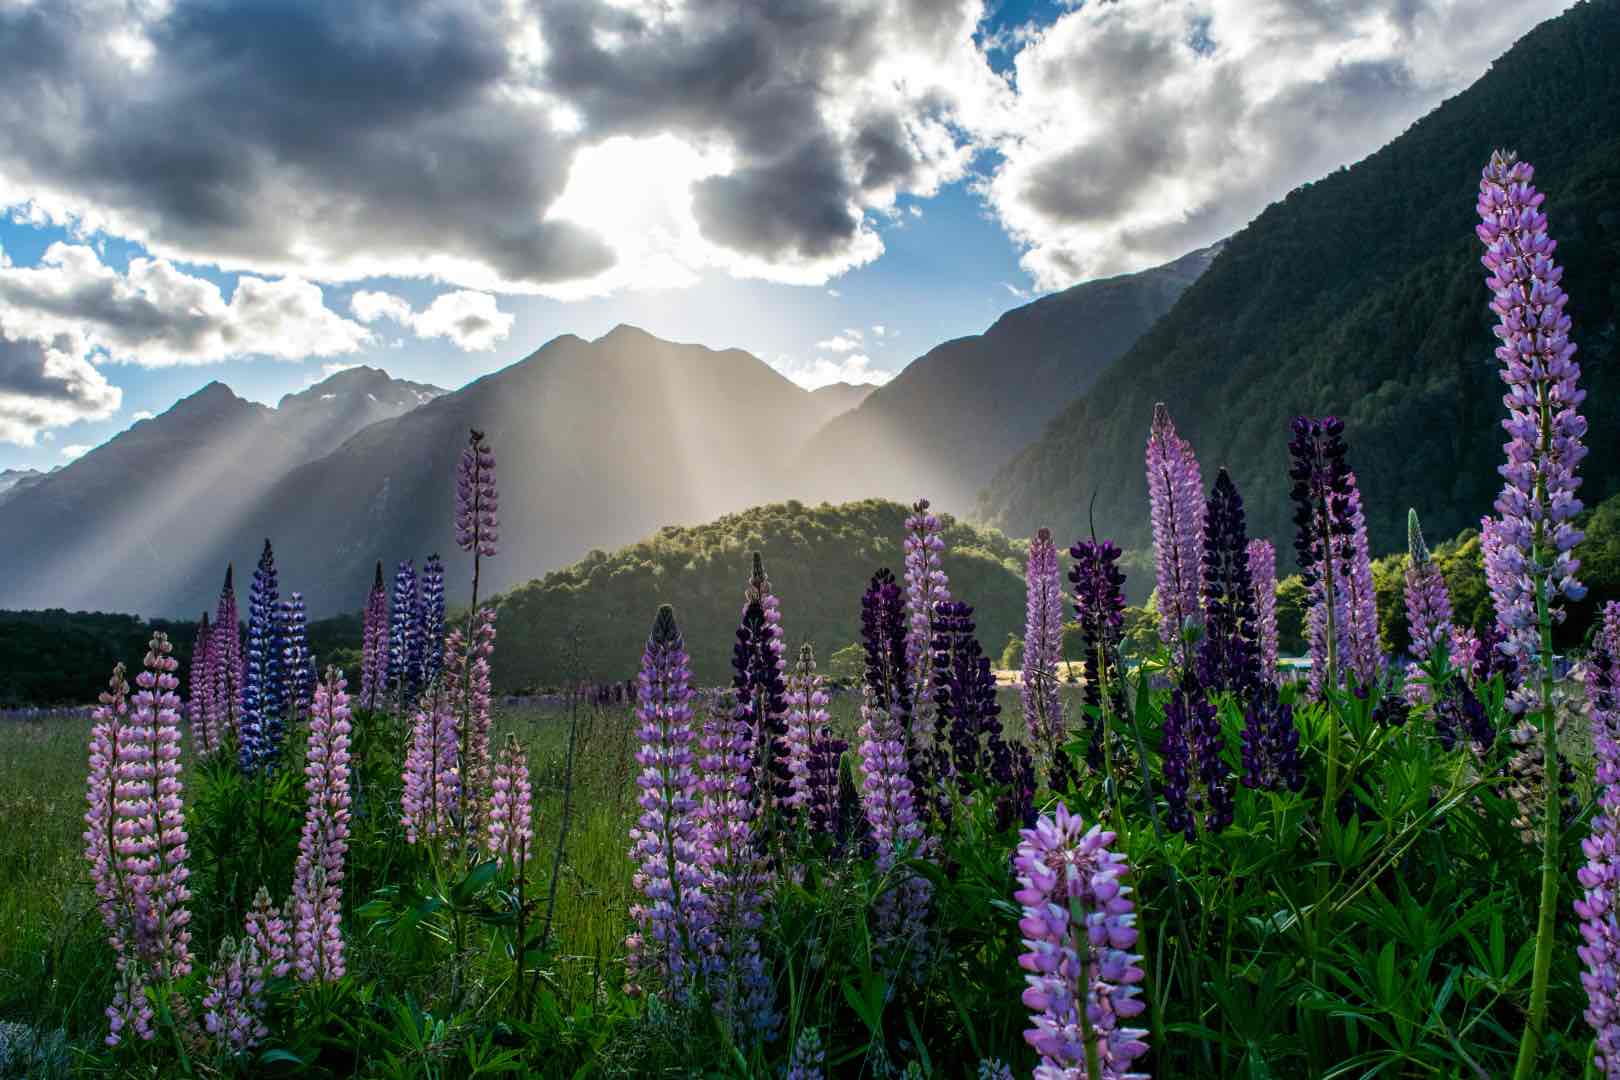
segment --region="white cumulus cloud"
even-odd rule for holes
[[[356,293],[351,300],[351,309],[357,317],[368,323],[385,318],[413,330],[418,337],[447,339],[463,351],[488,351],[508,337],[515,319],[513,314],[500,311],[494,295],[467,290],[460,290],[437,295],[423,311],[415,311],[404,298],[386,292],[366,291]]]

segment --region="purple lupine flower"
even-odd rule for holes
[[[210,639],[211,627],[208,613],[204,611],[199,622],[193,645],[189,677],[189,699],[187,703],[187,715],[191,726],[194,749],[199,759],[209,757],[221,747],[221,736],[213,711],[213,684],[214,661]]]
[[[1584,895],[1573,903],[1581,922],[1582,943],[1577,950],[1585,968],[1580,977],[1589,998],[1585,1018],[1596,1034],[1595,1065],[1609,1080],[1620,1078],[1620,914],[1615,903],[1620,884],[1620,601],[1605,604],[1604,623],[1587,664],[1586,681],[1598,787],[1598,809],[1582,847],[1587,860],[1577,873]]]
[[[281,909],[272,904],[268,891],[261,885],[245,918],[244,925],[245,938],[254,943],[265,974],[273,978],[284,978],[291,972],[292,944],[291,931]]]
[[[317,679],[315,658],[309,647],[306,606],[302,593],[295,591],[281,603],[281,621],[283,632],[282,696],[289,718],[299,716],[307,712],[313,699]]]
[[[239,944],[228,936],[221,941],[219,952],[206,980],[206,992],[201,1003],[204,1010],[203,1024],[217,1055],[228,1056],[246,1053],[270,1034],[263,1020],[263,965],[254,942],[244,938]]]
[[[188,838],[185,826],[181,775],[178,680],[174,673],[178,666],[166,634],[154,632],[145,661],[145,669],[136,678],[137,689],[131,701],[135,724],[148,730],[153,821],[152,890],[148,897],[155,941],[151,961],[152,970],[159,978],[181,978],[191,971],[189,912]]]
[[[1165,796],[1169,810],[1165,826],[1192,841],[1197,837],[1200,824],[1206,833],[1218,833],[1233,822],[1234,812],[1230,772],[1224,760],[1224,740],[1218,711],[1194,678],[1188,677],[1175,689],[1165,707],[1162,749]]]
[[[822,737],[830,722],[824,678],[817,673],[813,646],[807,642],[801,646],[799,660],[788,680],[785,699],[787,720],[785,767],[789,777],[789,793],[781,804],[797,815],[809,814],[814,806],[821,815],[829,812],[836,797],[836,763],[832,777],[832,788],[828,790],[825,766],[818,776],[813,765],[817,739]]]
[[[1210,692],[1232,691],[1249,697],[1262,683],[1256,612],[1248,552],[1249,546],[1243,502],[1225,467],[1220,469],[1207,504],[1203,532],[1202,589],[1205,632],[1198,649],[1197,666],[1200,683]]]
[[[640,895],[629,911],[636,928],[627,940],[627,968],[633,982],[657,982],[672,1001],[684,1001],[692,991],[703,966],[701,937],[706,927],[697,772],[694,768],[691,677],[688,657],[671,606],[660,606],[642,658],[636,709],[641,744],[637,752],[640,815],[630,831],[631,857],[637,866],[632,883]]]
[[[906,660],[914,724],[908,724],[903,736],[906,752],[911,763],[913,783],[923,783],[924,775],[920,765],[925,749],[917,743],[933,727],[932,679],[930,670],[933,659],[933,619],[937,604],[951,600],[948,578],[942,567],[941,553],[945,546],[940,518],[930,511],[930,500],[918,499],[905,521],[907,534],[903,543],[907,617]]]
[[[389,639],[390,633],[388,596],[383,577],[382,561],[377,560],[374,583],[368,597],[364,612],[362,634],[362,682],[361,699],[368,710],[375,709],[389,682]]]
[[[416,643],[418,625],[419,589],[413,560],[405,560],[398,563],[393,585],[389,630],[389,673],[402,700],[413,698],[420,687],[420,656]]]
[[[795,1042],[782,1080],[826,1080],[826,1056],[824,1047],[818,1031],[813,1028],[804,1028]]]
[[[1056,548],[1049,529],[1042,527],[1031,541],[1026,572],[1026,619],[1022,689],[1023,716],[1030,737],[1050,766],[1061,755],[1067,732],[1058,674],[1061,649],[1063,594]]]
[[[1279,678],[1278,655],[1278,636],[1276,606],[1276,558],[1274,546],[1270,540],[1256,539],[1250,541],[1248,547],[1249,569],[1254,597],[1260,656],[1262,681],[1275,684]]]
[[[1205,513],[1199,466],[1190,444],[1178,435],[1164,402],[1155,404],[1146,453],[1146,467],[1156,564],[1157,605],[1160,616],[1159,633],[1165,645],[1180,650],[1185,625],[1200,618],[1200,568]]]
[[[1404,596],[1409,628],[1410,650],[1415,659],[1408,667],[1405,690],[1407,698],[1423,704],[1433,700],[1433,689],[1424,678],[1423,665],[1433,659],[1449,663],[1453,632],[1450,597],[1440,568],[1433,560],[1424,539],[1415,509],[1408,509],[1408,563],[1406,568]]]
[[[1003,1061],[999,1059],[981,1059],[978,1064],[977,1075],[979,1080],[1014,1080],[1014,1075],[1010,1067]]]
[[[710,952],[710,996],[719,1015],[740,1039],[750,1032],[766,1035],[776,1028],[772,985],[764,966],[759,937],[769,885],[768,869],[759,847],[756,825],[760,808],[757,780],[755,730],[749,710],[731,694],[717,696],[706,711],[700,742],[701,840],[698,848],[707,916],[710,920],[705,946]],[[750,604],[751,611],[762,620],[758,604]]]
[[[509,733],[494,765],[486,843],[486,848],[499,864],[515,872],[526,862],[528,847],[533,838],[532,823],[532,790],[526,756],[515,735]]]
[[[461,800],[461,784],[457,766],[460,738],[460,725],[455,711],[443,695],[422,698],[414,717],[411,738],[403,766],[401,802],[402,824],[409,844],[435,840],[451,831]],[[459,643],[460,630],[450,633],[449,643]]]
[[[1103,710],[1104,720],[1091,719],[1087,758],[1092,769],[1103,769],[1106,715],[1121,715],[1124,709],[1123,686],[1119,668],[1119,648],[1123,635],[1125,575],[1116,566],[1122,551],[1109,540],[1080,541],[1071,547],[1070,555],[1074,562],[1068,580],[1073,584],[1075,609],[1085,648],[1084,673],[1084,701],[1090,709]]]
[[[113,997],[105,1012],[109,1022],[109,1032],[104,1041],[108,1047],[117,1047],[123,1040],[126,1027],[142,1041],[152,1041],[156,1036],[156,1013],[146,995],[147,976],[137,959],[128,956],[118,968]]]
[[[945,729],[943,739],[935,740],[949,746],[949,760],[946,768],[936,770],[936,775],[954,776],[961,794],[970,794],[978,783],[1012,784],[1012,753],[1003,739],[994,673],[974,633],[973,607],[957,600],[938,604],[934,619],[933,693],[939,726]]]
[[[755,552],[741,620],[733,649],[733,687],[740,719],[751,725],[753,742],[758,759],[754,764],[762,803],[761,825],[767,832],[775,826],[776,811],[792,794],[788,762],[786,686],[779,605],[765,573],[760,554]]]
[[[136,899],[124,870],[125,846],[138,822],[131,820],[131,810],[144,819],[144,803],[135,803],[148,757],[142,732],[134,730],[129,712],[127,683],[123,663],[116,664],[107,689],[99,694],[99,704],[92,714],[93,726],[89,742],[88,759],[86,830],[82,833],[99,910],[115,953],[121,960],[134,945]]]
[[[241,697],[243,674],[243,661],[240,624],[233,582],[234,566],[228,565],[219,599],[210,639],[212,667],[212,702],[211,711],[216,727],[223,738],[227,733],[240,744]]]
[[[1503,491],[1494,505],[1500,520],[1496,541],[1486,552],[1497,612],[1507,637],[1502,649],[1526,670],[1540,660],[1538,590],[1544,597],[1554,622],[1563,620],[1561,599],[1580,600],[1586,590],[1575,577],[1580,565],[1573,552],[1583,535],[1573,522],[1582,509],[1576,470],[1588,451],[1582,442],[1588,424],[1578,411],[1586,393],[1578,386],[1580,376],[1561,279],[1563,270],[1552,258],[1556,249],[1540,207],[1545,197],[1532,184],[1534,169],[1510,152],[1496,151],[1483,171],[1477,210],[1482,220],[1476,231],[1487,250],[1482,258],[1498,321],[1495,330],[1509,416],[1502,424],[1508,435]],[[1521,694],[1514,705],[1520,710],[1529,703]]]
[[[457,546],[473,555],[473,576],[469,611],[477,611],[482,558],[496,555],[498,538],[498,495],[495,476],[495,457],[482,431],[470,428],[469,441],[458,464],[455,527]]]
[[[446,614],[443,561],[436,552],[428,558],[424,566],[420,584],[420,594],[418,642],[422,663],[422,679],[425,686],[437,679],[444,666],[444,645]]]
[[[492,729],[492,697],[490,667],[496,636],[496,610],[486,606],[476,613],[474,642],[470,650],[462,646],[459,630],[447,638],[445,675],[449,705],[456,724],[457,769],[459,776],[457,815],[466,836],[474,838],[481,832],[489,798],[493,763],[491,739]]]
[[[1304,783],[1303,767],[1298,752],[1299,734],[1294,722],[1292,706],[1281,701],[1276,683],[1267,681],[1253,694],[1246,707],[1241,752],[1244,771],[1242,782],[1248,788],[1275,791],[1284,788],[1296,792],[1302,790]]]
[[[350,819],[350,714],[345,680],[338,668],[330,667],[315,691],[311,714],[305,773],[308,805],[293,878],[294,925],[293,930],[294,969],[300,982],[333,982],[345,975],[344,944],[341,929],[341,902]]]
[[[1130,872],[1125,857],[1109,849],[1116,835],[1095,825],[1086,831],[1083,821],[1060,802],[1053,816],[1042,816],[1033,828],[1023,830],[1014,865],[1023,916],[1019,924],[1027,951],[1019,957],[1029,985],[1022,999],[1034,1014],[1032,1027],[1024,1032],[1026,1041],[1042,1056],[1036,1077],[1088,1077],[1091,1070],[1088,1060],[1095,1053],[1099,1080],[1127,1080],[1144,1075],[1130,1071],[1132,1062],[1146,1053],[1145,1030],[1126,1025],[1145,1010],[1138,985],[1144,978],[1139,956],[1129,952],[1138,940],[1130,888],[1121,882]]]
[[[280,753],[284,724],[282,690],[283,643],[277,572],[271,543],[267,537],[254,577],[250,595],[248,638],[242,684],[238,751],[243,772],[250,776],[271,769]]]
[[[1320,696],[1328,686],[1337,684],[1347,648],[1348,613],[1344,580],[1348,555],[1348,498],[1355,482],[1345,460],[1344,423],[1336,417],[1314,418],[1299,415],[1292,423],[1290,478],[1296,530],[1295,552],[1309,600],[1307,623],[1312,663],[1310,687],[1313,695]]]
[[[866,657],[859,753],[863,764],[862,804],[879,874],[888,874],[902,857],[924,854],[925,830],[919,815],[906,738],[913,719],[907,646],[908,622],[902,604],[901,591],[892,574],[884,568],[874,575],[862,599],[862,634]],[[924,877],[909,876],[878,898],[875,913],[882,949],[891,953],[919,949],[932,888]]]
[[[1344,523],[1348,544],[1344,566],[1344,603],[1347,619],[1345,634],[1348,648],[1343,669],[1360,687],[1370,688],[1381,680],[1387,662],[1380,648],[1375,594],[1368,537],[1358,486],[1353,472],[1349,478],[1349,491],[1345,501],[1347,512]]]

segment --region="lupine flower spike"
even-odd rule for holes
[[[425,686],[437,679],[444,665],[444,646],[446,611],[443,562],[438,554],[432,554],[425,563],[421,579],[421,601],[419,609],[420,620],[418,634],[422,664],[422,679]]]
[[[925,750],[916,741],[933,728],[932,678],[934,614],[938,604],[951,600],[948,578],[942,567],[941,555],[945,546],[940,518],[931,512],[929,499],[918,499],[905,522],[907,534],[903,543],[907,618],[906,657],[915,725],[908,724],[903,736],[914,782],[923,783],[924,777],[919,765]]]
[[[497,758],[494,768],[489,818],[486,839],[486,848],[499,864],[511,871],[526,861],[528,847],[532,839],[532,790],[526,756],[515,735],[509,734]]]
[[[1205,632],[1198,651],[1198,677],[1203,686],[1210,691],[1231,691],[1250,697],[1262,682],[1254,592],[1248,556],[1248,538],[1243,501],[1225,468],[1221,468],[1207,503],[1201,571]]]
[[[1595,1066],[1607,1080],[1620,1080],[1620,913],[1615,902],[1620,886],[1620,601],[1606,604],[1604,624],[1587,664],[1586,680],[1598,789],[1598,810],[1592,819],[1590,835],[1581,843],[1587,861],[1577,873],[1584,895],[1574,903],[1584,943],[1577,949],[1585,969],[1580,976],[1589,998],[1585,1018],[1596,1034]]]
[[[635,757],[642,770],[637,780],[641,813],[630,832],[632,860],[637,864],[632,883],[640,895],[630,912],[635,929],[627,941],[627,968],[635,988],[663,992],[670,1000],[683,1001],[694,989],[702,968],[702,935],[706,928],[697,774],[694,769],[692,695],[688,657],[671,606],[660,607],[642,659],[636,711],[640,747]]]
[[[788,759],[785,670],[779,601],[773,593],[759,553],[755,552],[742,615],[734,646],[733,669],[739,719],[752,726],[765,829],[774,828],[778,809],[792,796]]]
[[[407,842],[413,844],[434,840],[450,831],[461,802],[461,783],[458,769],[460,726],[456,712],[444,695],[430,695],[421,699],[414,715],[411,738],[403,767],[401,800],[402,822]],[[448,645],[459,646],[460,630],[451,632]]]
[[[402,700],[413,698],[420,684],[420,657],[416,642],[419,596],[414,562],[406,559],[398,564],[394,580],[390,614],[389,669],[394,685]]]
[[[1020,927],[1027,951],[1019,958],[1029,984],[1022,998],[1034,1014],[1033,1024],[1024,1039],[1042,1056],[1036,1079],[1146,1080],[1145,1074],[1130,1071],[1132,1062],[1147,1052],[1146,1031],[1127,1024],[1145,1009],[1138,984],[1144,979],[1139,956],[1131,952],[1138,939],[1130,890],[1122,881],[1130,872],[1124,856],[1109,850],[1116,835],[1094,826],[1087,831],[1081,819],[1060,802],[1053,816],[1042,816],[1033,828],[1023,830],[1013,865],[1019,886],[1014,898],[1024,907]]]
[[[824,1046],[817,1030],[813,1028],[804,1028],[796,1040],[782,1080],[826,1080],[826,1056]]]
[[[1092,722],[1087,757],[1092,769],[1104,769],[1113,750],[1112,740],[1105,740],[1106,717],[1120,715],[1123,708],[1123,688],[1119,666],[1119,648],[1123,635],[1125,575],[1116,566],[1122,550],[1109,540],[1079,542],[1069,549],[1073,564],[1068,577],[1074,588],[1074,606],[1084,645],[1085,704],[1102,712],[1105,720]]]
[[[208,757],[220,749],[221,739],[214,711],[213,683],[215,664],[210,640],[211,626],[207,611],[201,616],[193,645],[189,684],[190,695],[187,704],[187,715],[191,725],[194,748],[199,759]]]
[[[783,804],[791,813],[802,816],[813,811],[818,815],[829,814],[836,796],[836,768],[833,772],[831,791],[826,788],[827,777],[824,770],[819,776],[813,771],[812,762],[816,741],[822,737],[830,721],[824,678],[817,673],[813,647],[807,642],[801,647],[798,661],[787,683],[786,699],[787,722],[785,766],[789,777],[789,793]]]
[[[281,614],[283,634],[283,687],[282,696],[289,718],[302,715],[309,709],[317,680],[315,658],[309,647],[306,608],[303,595],[295,590],[281,605]]]
[[[1200,618],[1200,561],[1203,544],[1204,503],[1199,466],[1190,444],[1178,435],[1164,402],[1155,406],[1145,456],[1155,554],[1157,598],[1160,639],[1185,663],[1191,658],[1180,653],[1186,626]]]
[[[457,470],[457,507],[455,520],[456,542],[461,549],[474,555],[474,566],[470,610],[477,610],[481,559],[496,555],[498,538],[498,495],[495,476],[495,457],[482,431],[471,428],[467,447],[463,451]]]
[[[245,938],[239,943],[227,936],[221,942],[218,954],[206,980],[208,990],[202,1000],[204,1012],[204,1028],[210,1037],[216,1053],[228,1056],[245,1053],[269,1035],[269,1030],[262,1019],[264,982],[262,962],[254,942]]]
[[[1346,463],[1342,421],[1333,416],[1319,419],[1301,416],[1293,420],[1290,453],[1291,498],[1295,504],[1296,556],[1310,603],[1307,615],[1311,664],[1310,691],[1319,697],[1328,686],[1336,685],[1346,649],[1345,563],[1348,498],[1354,481]]]
[[[1024,661],[1021,692],[1024,719],[1031,738],[1039,748],[1051,772],[1053,790],[1061,790],[1059,779],[1066,761],[1060,765],[1067,733],[1058,675],[1064,600],[1056,547],[1049,529],[1041,528],[1031,541],[1026,571],[1026,614]]]
[[[1440,568],[1433,560],[1424,539],[1415,509],[1408,509],[1408,562],[1405,574],[1404,596],[1409,628],[1410,648],[1414,660],[1408,667],[1406,693],[1407,699],[1422,703],[1433,699],[1433,689],[1423,677],[1422,665],[1432,660],[1449,662],[1453,633],[1450,597]]]
[[[369,710],[375,709],[389,682],[389,640],[390,634],[388,596],[384,581],[381,560],[376,563],[374,583],[367,599],[364,614],[362,634],[362,683],[361,698],[365,708]]]
[[[211,711],[216,726],[223,737],[227,733],[240,744],[241,701],[244,659],[242,649],[238,610],[233,584],[234,568],[228,564],[210,636],[212,670],[211,675],[213,702]]]
[[[476,615],[474,644],[470,650],[461,646],[459,629],[447,639],[445,675],[449,708],[454,718],[456,734],[456,760],[459,779],[459,797],[457,813],[467,837],[475,840],[482,831],[489,796],[493,762],[491,741],[492,725],[492,699],[490,665],[496,637],[495,608],[485,606]]]
[[[1477,207],[1493,309],[1507,406],[1504,487],[1495,505],[1500,527],[1487,556],[1494,603],[1507,637],[1501,648],[1528,675],[1512,702],[1516,712],[1537,704],[1542,714],[1542,757],[1546,767],[1542,890],[1529,1010],[1521,1041],[1515,1077],[1524,1080],[1532,1073],[1546,1015],[1555,923],[1558,877],[1559,811],[1557,731],[1552,705],[1551,624],[1563,618],[1562,600],[1578,601],[1585,595],[1574,551],[1583,535],[1573,522],[1582,509],[1577,470],[1587,451],[1582,441],[1588,425],[1578,410],[1584,398],[1561,277],[1541,206],[1545,198],[1532,184],[1534,169],[1510,152],[1496,151],[1483,171]]]
[[[1276,558],[1274,546],[1270,540],[1254,539],[1248,544],[1249,568],[1255,601],[1256,621],[1259,641],[1262,680],[1274,684],[1279,680],[1277,615],[1276,606]]]
[[[251,776],[272,767],[280,751],[283,731],[283,639],[277,573],[270,541],[266,539],[250,592],[248,640],[242,686],[241,720],[239,731],[239,753],[243,772]]]
[[[267,977],[286,978],[292,969],[292,940],[290,928],[281,910],[272,904],[267,890],[260,885],[245,919],[245,937],[253,942]]]
[[[344,946],[340,923],[342,890],[350,820],[350,715],[345,680],[339,669],[329,667],[324,680],[316,688],[312,708],[305,774],[308,804],[293,880],[294,915],[293,941],[295,972],[302,983],[329,982],[342,978],[345,971]]]

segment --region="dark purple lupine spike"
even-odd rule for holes
[[[1348,619],[1344,579],[1350,549],[1348,544],[1349,498],[1354,482],[1345,460],[1344,425],[1337,417],[1314,418],[1298,415],[1292,424],[1290,480],[1296,530],[1295,551],[1311,604],[1311,688],[1318,695],[1327,686],[1338,681],[1338,666],[1344,661]]]
[[[1084,644],[1085,703],[1095,709],[1102,709],[1112,715],[1122,715],[1124,708],[1123,688],[1119,663],[1119,648],[1123,635],[1125,602],[1124,595],[1125,576],[1116,566],[1122,550],[1109,540],[1078,542],[1070,548],[1070,556],[1075,561],[1068,576],[1074,588],[1075,609]],[[1104,766],[1104,723],[1091,720],[1087,762],[1095,770]]]
[[[966,795],[985,782],[1009,784],[1013,781],[1011,756],[1001,738],[1002,727],[993,671],[974,633],[973,607],[958,600],[937,604],[934,619],[933,695],[940,727],[946,728],[943,742],[950,747],[946,776],[954,776],[959,791]]]
[[[312,703],[317,680],[315,657],[309,647],[307,627],[307,610],[302,593],[295,591],[281,604],[281,618],[283,630],[283,685],[282,696],[289,717],[306,714]]]
[[[1199,682],[1211,692],[1232,691],[1248,697],[1258,690],[1261,683],[1258,631],[1252,581],[1249,566],[1248,538],[1243,502],[1226,469],[1221,468],[1207,503],[1203,533],[1202,589],[1205,632],[1198,651]]]
[[[377,560],[374,583],[368,597],[363,618],[362,663],[362,701],[368,710],[375,709],[387,686],[389,677],[389,620],[388,597],[383,577],[382,561]]]
[[[222,734],[227,733],[240,744],[241,695],[243,674],[243,659],[240,622],[233,581],[234,565],[228,565],[219,599],[211,637],[213,669],[212,674],[213,714]]]
[[[413,658],[418,659],[415,638],[418,622],[417,614],[419,599],[416,574],[413,559],[399,562],[395,575],[390,618],[390,645],[389,668],[391,677],[402,700],[412,698],[419,685],[420,668],[413,666]]]
[[[250,595],[248,642],[242,685],[241,720],[239,734],[239,754],[243,771],[250,776],[272,768],[280,752],[284,729],[283,672],[283,628],[279,601],[278,578],[271,542],[267,538],[256,570]]]
[[[1274,791],[1285,788],[1296,793],[1303,788],[1304,775],[1298,751],[1299,737],[1290,705],[1282,702],[1276,685],[1266,682],[1254,693],[1247,706],[1242,737],[1243,784],[1250,788]]]
[[[418,637],[421,660],[421,680],[423,686],[428,686],[437,680],[444,666],[444,646],[446,610],[443,561],[436,552],[428,557],[421,575]]]
[[[187,703],[187,715],[191,725],[194,748],[198,758],[208,757],[219,749],[221,738],[213,707],[214,703],[212,686],[214,663],[210,641],[211,627],[209,614],[205,611],[200,618],[193,645],[189,677],[189,699]]]
[[[778,597],[774,596],[759,553],[755,551],[734,653],[733,689],[737,692],[738,710],[746,710],[747,720],[754,728],[754,742],[759,758],[756,764],[761,780],[762,822],[768,832],[777,824],[776,818],[793,794],[788,762],[786,681]]]
[[[1174,690],[1166,706],[1162,746],[1165,796],[1170,810],[1165,821],[1168,829],[1183,833],[1189,841],[1195,840],[1200,826],[1208,833],[1218,833],[1233,821],[1233,800],[1229,771],[1223,759],[1224,741],[1218,712],[1194,678],[1188,677]]]

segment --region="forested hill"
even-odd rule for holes
[[[1570,300],[1590,426],[1582,495],[1589,505],[1620,488],[1620,370],[1616,362],[1616,319],[1620,296],[1620,0],[1586,2],[1528,34],[1481,79],[1366,160],[1295,191],[1231,239],[1211,267],[1149,332],[997,476],[979,509],[982,518],[1019,536],[1037,524],[1052,524],[1060,535],[1079,534],[1095,492],[1094,519],[1126,547],[1144,547],[1150,539],[1143,456],[1153,403],[1164,399],[1204,465],[1206,484],[1219,464],[1229,466],[1245,497],[1253,533],[1277,538],[1280,552],[1290,552],[1286,442],[1290,417],[1300,413],[1340,415],[1346,419],[1351,464],[1359,476],[1375,553],[1402,548],[1406,507],[1417,506],[1432,536],[1447,536],[1479,522],[1500,488],[1503,406],[1474,211],[1479,174],[1494,147],[1510,148],[1535,165]]]
[[[647,539],[609,554],[597,549],[575,564],[510,591],[499,599],[499,638],[494,657],[494,680],[501,690],[560,684],[571,678],[569,628],[579,625],[580,676],[601,679],[630,678],[637,668],[658,603],[674,604],[699,684],[714,685],[729,681],[731,653],[753,552],[760,551],[775,593],[780,597],[786,641],[793,652],[808,639],[824,663],[833,651],[859,640],[861,595],[872,572],[887,566],[900,578],[906,508],[895,502],[868,500],[837,505],[806,506],[795,501],[757,507],[694,527],[665,527]],[[944,564],[954,596],[977,607],[980,641],[997,657],[1009,633],[1023,634],[1025,546],[997,533],[946,517]]]

